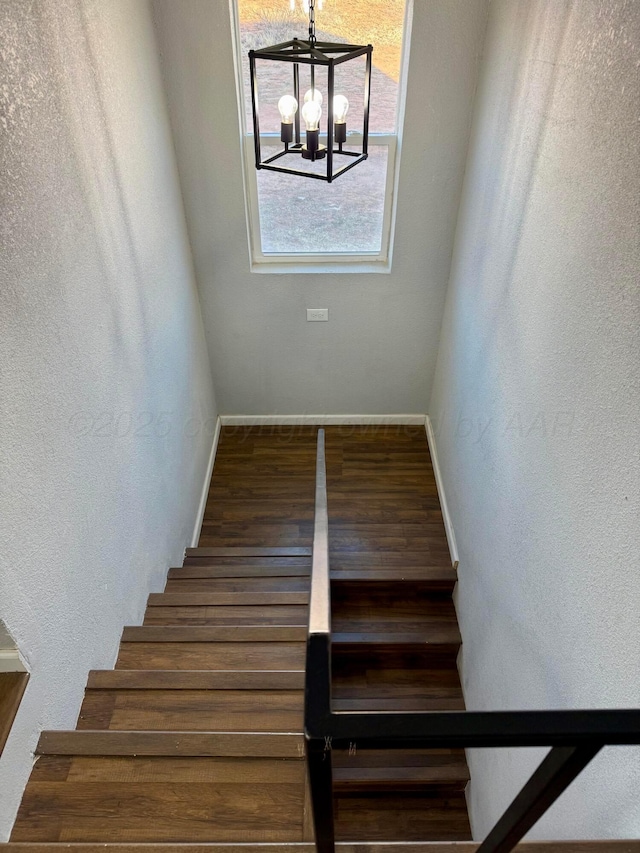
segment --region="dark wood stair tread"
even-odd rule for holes
[[[308,604],[309,598],[309,592],[292,592],[283,591],[279,592],[228,592],[206,593],[151,593],[148,598],[148,606],[184,606],[189,604],[217,606],[297,604]]]
[[[378,792],[374,791],[350,793],[340,790],[334,798],[336,839],[344,841],[420,841],[430,840],[453,841],[471,840],[471,833],[464,793],[454,792],[446,796],[415,792]]]
[[[77,723],[77,730],[142,731],[201,731],[271,733],[302,733],[304,726],[304,690],[228,689],[223,690],[201,689],[105,690],[87,689]]]
[[[383,584],[378,588],[355,582],[332,588],[332,637],[335,644],[427,645],[454,648],[462,644],[453,603],[449,597],[444,597],[439,593],[430,594],[417,585],[407,584],[407,589],[399,589],[397,584]]]
[[[123,628],[122,643],[238,643],[305,642],[307,637],[306,628],[298,626],[277,626],[267,625],[239,626],[130,626]]]
[[[333,583],[338,584],[352,582],[381,583],[379,584],[389,583],[400,584],[404,583],[419,584],[425,587],[445,592],[451,592],[457,581],[457,574],[452,568],[444,567],[432,567],[422,568],[418,567],[400,568],[392,568],[377,567],[373,568],[331,569],[330,575]]]
[[[288,556],[294,557],[308,555],[308,551],[300,553],[301,549],[306,548],[312,537],[313,516],[309,513],[304,517],[300,514],[293,518],[265,519],[260,522],[244,519],[237,521],[219,518],[203,523],[200,533],[199,548],[232,548],[237,551],[242,548],[251,549],[255,556],[279,555],[285,548],[293,551]],[[264,550],[256,555],[255,551],[259,548]]]
[[[371,567],[331,568],[331,580],[338,583],[358,581],[376,583],[419,582],[432,588],[444,591],[451,591],[457,581],[457,575],[454,569],[449,566],[369,566]],[[310,562],[306,565],[273,566],[249,565],[222,566],[218,565],[191,565],[187,562],[183,568],[171,568],[167,579],[171,582],[192,579],[272,578],[303,577],[310,577]]]
[[[186,558],[231,557],[311,557],[312,549],[308,547],[278,547],[222,546],[220,547],[206,547],[186,548]]]
[[[230,842],[299,841],[303,837],[305,781],[305,763],[297,757],[285,761],[282,757],[264,758],[170,756],[104,757],[54,755],[41,757],[36,764],[26,790],[11,837],[15,841],[34,841],[99,842],[105,840],[131,842]]]
[[[463,750],[368,750],[358,751],[353,755],[343,750],[333,750],[334,783],[335,789],[364,790],[388,789],[396,791],[400,789],[421,789],[426,786],[441,787],[463,790],[470,778],[468,768]]]
[[[279,690],[297,690],[304,689],[304,669],[289,671],[268,671],[156,670],[95,670],[90,672],[87,685],[87,689],[112,690]]]
[[[408,646],[423,646],[436,647],[453,652],[462,643],[458,627],[445,623],[435,623],[423,626],[409,626],[405,627],[383,623],[365,624],[345,621],[341,623],[339,628],[332,631],[332,642],[337,646],[353,645]]]
[[[167,580],[172,581],[192,579],[221,578],[229,579],[234,578],[255,578],[270,577],[274,578],[297,577],[310,577],[311,569],[310,561],[305,565],[299,565],[291,564],[282,566],[241,564],[231,565],[204,565],[199,562],[194,565],[185,560],[185,566],[180,568],[170,568]]]
[[[392,619],[398,621],[408,621],[435,618],[439,621],[446,620],[456,624],[457,617],[454,605],[450,595],[438,590],[430,590],[418,582],[409,582],[400,585],[394,581],[390,582],[372,583],[355,581],[332,585],[331,596],[332,617],[339,618],[344,615],[351,617]]]
[[[265,733],[237,732],[109,731],[91,730],[57,731],[42,731],[36,751],[40,755],[107,756],[174,756],[206,757],[223,756],[230,757],[303,759],[305,754],[304,736],[299,733]]]
[[[199,593],[216,594],[222,592],[250,593],[297,592],[310,593],[310,576],[301,577],[258,577],[236,578],[208,578],[169,580],[163,592],[167,595],[193,593]]]
[[[333,686],[332,705],[335,711],[416,711],[424,712],[466,710],[461,688],[435,689],[431,691],[417,687],[389,690],[379,690],[369,687],[364,687],[342,690]]]
[[[330,542],[330,563],[332,570],[337,570],[378,567],[383,568],[399,567],[404,568],[421,568],[425,566],[439,566],[452,569],[451,559],[448,554],[436,558],[433,554],[422,550],[393,550],[367,549],[364,542],[362,548],[350,551],[332,551]]]
[[[282,556],[274,557],[212,556],[199,556],[185,557],[181,567],[173,567],[174,571],[197,569],[233,569],[245,567],[267,570],[272,568],[280,570],[311,568],[311,555],[307,556],[292,557]]]
[[[386,711],[419,711],[464,710],[464,698],[454,658],[450,655],[437,655],[432,647],[412,647],[410,652],[398,646],[385,648],[369,646],[365,657],[352,647],[342,646],[337,649],[333,657],[332,680],[332,697],[335,710]]]
[[[300,641],[290,642],[204,642],[200,640],[193,642],[122,642],[116,664],[116,669],[201,670],[262,670],[266,671],[295,670],[304,668],[306,644]]]
[[[193,605],[172,605],[147,607],[144,618],[144,626],[161,625],[172,626],[224,626],[247,626],[297,626],[306,628],[308,624],[308,608],[307,604],[245,605]]]

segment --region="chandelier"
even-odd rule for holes
[[[263,48],[249,51],[249,58],[256,168],[324,180],[330,183],[340,175],[367,159],[372,53],[374,47],[321,41],[316,40],[315,8],[317,0],[308,0],[309,22],[308,41],[294,38],[289,41]],[[277,104],[281,119],[280,128],[280,140],[284,146],[276,154],[263,159],[261,149],[258,89],[258,62],[286,63],[292,67],[290,91],[282,94]],[[365,56],[364,83],[364,109],[361,145],[345,147],[347,143],[347,116],[349,101],[343,94],[335,92],[335,73],[337,66]],[[317,69],[326,69],[327,99],[326,133],[322,129],[324,97],[316,85]],[[315,162],[326,161],[316,172],[295,168],[294,158]],[[310,84],[300,108],[301,77],[308,78]],[[301,116],[305,127],[304,141],[301,136]]]

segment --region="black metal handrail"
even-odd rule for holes
[[[333,808],[332,748],[466,748],[551,746],[549,752],[480,846],[477,853],[509,853],[527,832],[605,745],[640,745],[640,709],[605,710],[416,712],[334,712],[331,703],[331,615],[325,446],[324,429],[318,431],[315,516],[312,565],[309,632],[307,642],[305,692],[305,737],[317,853],[335,853]]]

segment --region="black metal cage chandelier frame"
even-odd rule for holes
[[[263,169],[322,180],[330,182],[367,159],[372,57],[373,45],[357,45],[317,41],[315,29],[315,0],[309,0],[309,40],[294,39],[276,45],[249,51],[249,57],[256,170]],[[282,119],[280,139],[285,146],[278,153],[263,160],[261,150],[257,71],[256,60],[290,63],[293,67],[292,82],[293,95],[281,98],[279,104]],[[364,114],[361,150],[350,150],[343,148],[347,140],[346,124],[347,98],[335,93],[335,67],[362,56],[366,57],[364,81]],[[327,146],[320,143],[320,124],[322,97],[315,86],[315,71],[317,67],[327,67]],[[293,155],[314,162],[326,159],[326,172],[312,172],[273,164],[280,159]],[[305,96],[305,104],[300,111],[300,65],[310,66],[311,87]],[[348,156],[353,161],[335,170],[335,154]],[[306,142],[301,141],[300,112],[305,122],[306,130]]]

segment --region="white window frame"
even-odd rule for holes
[[[399,175],[405,112],[407,82],[413,13],[413,0],[406,0],[396,121],[396,134],[369,133],[368,140],[369,147],[380,145],[388,147],[387,174],[380,252],[360,253],[338,252],[314,253],[262,253],[259,206],[253,132],[247,128],[244,83],[242,77],[241,44],[237,0],[229,0],[234,48],[236,86],[243,167],[243,174],[250,268],[251,272],[272,274],[277,273],[391,273],[396,219]],[[261,144],[268,145],[280,140],[278,134],[261,134]],[[362,137],[355,134],[348,137],[351,142],[362,145]]]

